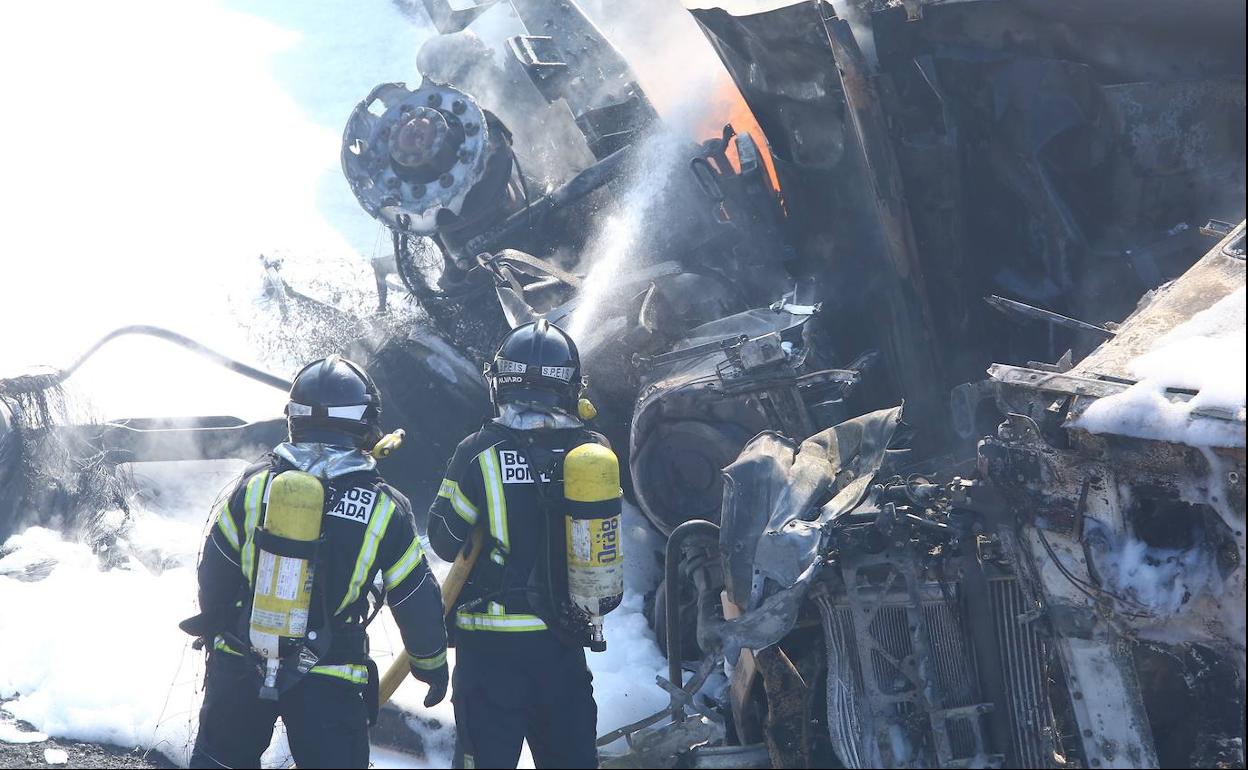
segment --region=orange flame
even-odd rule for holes
[[[780,185],[766,137],[735,83],[725,73],[709,96],[709,104],[703,118],[694,126],[700,138],[719,135],[725,123],[730,123],[738,133],[748,133],[754,138],[774,189],[780,191]],[[737,154],[735,144],[730,143],[727,154],[735,169],[740,170],[740,160]]]

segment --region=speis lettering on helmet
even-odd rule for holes
[[[541,376],[560,380],[564,382],[569,382],[573,376],[574,368],[570,367],[542,366],[541,371]]]
[[[362,487],[353,487],[344,494],[327,514],[333,516],[364,524],[368,523],[371,517],[377,494],[375,490]]]
[[[527,364],[499,358],[495,364],[496,374],[523,374],[527,372]]]

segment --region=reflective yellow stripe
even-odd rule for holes
[[[413,537],[412,543],[402,557],[389,569],[383,572],[383,581],[387,590],[391,589],[399,584],[423,561],[424,553],[419,538]]]
[[[509,542],[507,528],[506,496],[502,481],[501,468],[497,448],[491,447],[477,456],[485,484],[491,536],[499,543],[503,552],[509,551]],[[491,553],[491,557],[497,564],[503,564],[504,558],[497,546]]]
[[[439,654],[429,657],[421,657],[409,654],[409,659],[411,666],[421,670],[427,671],[436,669],[446,664],[447,658],[447,652],[444,648]]]
[[[456,614],[456,626],[463,630],[482,630],[508,632],[528,632],[545,630],[547,626],[541,619],[534,615],[524,614],[502,614],[470,613],[461,611]]]
[[[438,496],[447,499],[460,518],[470,524],[475,524],[479,516],[479,512],[463,493],[457,482],[449,479],[444,479],[440,487]]]
[[[229,508],[227,499],[218,510],[216,525],[236,553],[240,548],[240,539],[237,527],[232,518]]]
[[[217,636],[214,641],[213,649],[232,655],[238,656],[242,654],[235,650],[231,646],[227,644],[222,636]]]
[[[385,532],[396,504],[388,495],[382,495],[382,502],[378,507],[368,525],[346,593],[341,603],[334,614],[339,614],[359,598],[362,587],[372,572],[380,542]]]
[[[241,553],[241,565],[250,586],[254,582],[255,559],[254,533],[260,522],[262,497],[267,489],[270,472],[264,471],[253,477],[248,483],[245,495],[245,540]]]
[[[310,673],[339,678],[357,684],[366,684],[368,680],[367,666],[356,664],[344,664],[342,665],[318,665],[310,669]],[[238,656],[242,655],[229,645],[219,636],[215,639],[213,649],[231,655]],[[445,652],[443,652],[442,658],[445,659]]]
[[[344,665],[318,665],[310,669],[309,673],[338,678],[357,684],[368,684],[368,672],[366,666],[355,664],[346,664]]]

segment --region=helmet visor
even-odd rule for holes
[[[287,414],[294,417],[307,416],[314,416],[353,420],[362,420],[370,405],[366,404],[331,406],[318,408],[292,401],[288,404]]]

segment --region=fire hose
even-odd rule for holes
[[[0,380],[0,395],[21,395],[54,387],[65,381],[84,363],[101,348],[109,342],[122,336],[135,335],[155,337],[184,348],[225,368],[279,390],[288,391],[291,385],[289,381],[255,368],[224,355],[186,336],[160,327],[149,325],[131,325],[118,328],[101,338],[65,368],[45,374],[19,376]]]
[[[472,568],[480,553],[484,539],[483,528],[477,527],[473,531],[467,543],[457,556],[442,586],[442,598],[444,611],[449,613],[454,606]],[[379,697],[380,705],[385,705],[411,672],[406,655],[398,655],[383,676],[379,688]]]

